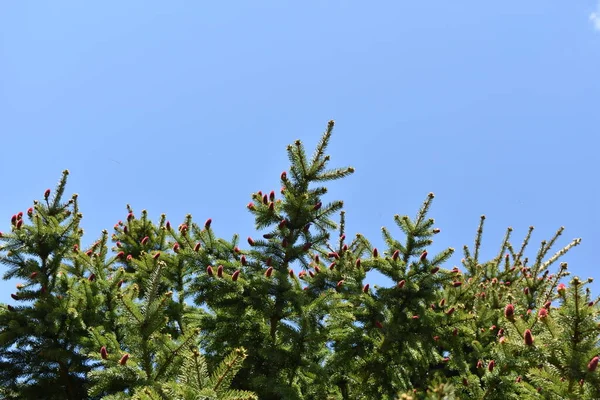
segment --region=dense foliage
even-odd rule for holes
[[[257,234],[242,247],[236,235],[230,241],[217,237],[210,219],[199,225],[189,214],[179,226],[172,226],[164,215],[154,223],[143,210],[137,215],[128,205],[128,215],[114,226],[113,234],[104,231],[90,247],[83,248],[77,195],[65,198],[67,170],[54,191],[49,190],[25,212],[12,215],[9,232],[0,233],[0,261],[4,267],[4,279],[21,279],[13,296],[14,303],[0,306],[0,396],[4,399],[391,399],[403,398],[546,399],[600,399],[600,375],[597,368],[600,351],[600,306],[588,290],[589,281],[569,277],[566,264],[557,261],[580,240],[553,251],[562,228],[529,257],[526,253],[533,227],[520,245],[514,245],[509,228],[495,259],[481,260],[479,254],[484,221],[482,217],[473,248],[465,247],[461,268],[445,266],[454,249],[432,254],[428,252],[434,236],[440,232],[428,214],[434,195],[430,193],[415,217],[393,216],[401,238],[384,228],[385,249],[374,248],[364,236],[346,237],[342,201],[323,202],[327,190],[323,183],[352,174],[353,168],[326,168],[330,158],[325,153],[334,123],[330,122],[312,157],[308,157],[300,140],[287,147],[291,167],[280,175],[281,191],[255,192],[246,208],[255,216]],[[374,270],[395,283],[389,287],[370,286],[365,275]]]

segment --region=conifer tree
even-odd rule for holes
[[[353,168],[330,168],[327,150],[334,126],[331,121],[310,158],[300,140],[287,147],[290,167],[279,176],[280,189],[254,192],[246,209],[254,215],[256,232],[242,245],[237,234],[228,240],[218,237],[212,219],[197,224],[191,214],[175,228],[163,213],[155,224],[143,209],[138,216],[128,204],[126,217],[115,224],[111,235],[105,230],[89,247],[85,245],[76,195],[63,201],[68,171],[64,173],[55,190],[49,190],[26,211],[12,216],[9,232],[0,233],[0,262],[5,267],[4,279],[20,278],[12,304],[0,305],[0,397],[8,399],[326,399],[335,400],[382,399],[591,399],[600,398],[600,306],[589,290],[590,279],[572,278],[561,256],[581,242],[578,238],[559,250],[552,250],[563,233],[562,227],[531,256],[526,255],[533,227],[518,246],[511,241],[512,229],[508,229],[496,258],[481,260],[484,216],[480,222],[473,248],[465,246],[461,268],[446,265],[454,249],[431,253],[432,240],[442,231],[429,216],[434,196],[429,194],[414,219],[401,214],[392,218],[402,235],[399,240],[390,229],[382,228],[384,247],[378,249],[361,233],[349,238],[342,200],[327,202],[324,183],[351,175]],[[366,277],[374,270],[393,283],[388,286],[376,286]]]

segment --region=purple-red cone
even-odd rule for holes
[[[240,270],[236,270],[232,275],[232,281],[237,281],[238,278],[240,273]]]
[[[495,361],[493,360],[491,360],[488,365],[488,371],[491,372],[492,372],[495,366]]]
[[[47,189],[44,193],[44,198],[47,199],[48,199],[48,196],[49,198],[51,192],[50,189]]]
[[[107,350],[105,346],[102,346],[100,350],[101,357],[105,360],[108,359],[108,355]]]
[[[524,338],[525,344],[529,346],[533,345],[534,339],[532,333],[530,329],[526,329],[524,333]]]
[[[206,271],[209,276],[213,276],[214,274],[212,267],[209,265],[206,270]]]
[[[199,242],[195,244],[194,251],[197,252],[198,252],[201,246],[201,243]]]
[[[365,284],[362,290],[364,293],[368,293],[369,289],[369,284],[367,284],[369,283]]]
[[[399,254],[400,254],[399,250],[395,250],[392,256],[392,258],[395,262],[399,258]]]
[[[121,358],[119,361],[119,364],[123,366],[126,365],[127,362],[129,358],[129,354],[125,353]]]
[[[212,219],[210,218],[206,220],[205,225],[204,225],[206,229],[210,228],[212,221]]]
[[[270,278],[273,272],[273,267],[269,267],[265,272],[265,276],[268,278]]]
[[[514,319],[514,305],[512,304],[507,304],[504,310],[504,314],[507,319],[512,320]]]
[[[596,356],[592,358],[592,359],[588,364],[587,369],[588,367],[588,371],[593,372],[597,369],[600,358],[597,356]]]
[[[220,278],[222,278],[223,274],[223,265],[219,265],[217,269],[217,276]]]

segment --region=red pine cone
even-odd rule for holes
[[[428,254],[427,251],[423,251],[420,257],[420,261],[422,261],[426,259]]]
[[[209,265],[206,270],[206,271],[209,276],[213,276],[214,274],[212,267]]]
[[[435,267],[431,270],[431,274],[434,274],[438,272],[440,268],[439,267]]]
[[[293,269],[289,269],[288,273],[290,277],[294,278],[292,277],[294,277],[294,273]]]
[[[460,281],[455,281],[452,283],[453,287],[460,287],[462,284],[462,282]]]
[[[123,366],[126,365],[127,362],[129,358],[129,354],[125,353],[121,358],[119,362],[119,364]]]
[[[102,346],[100,350],[101,358],[105,360],[108,359],[108,355],[107,350],[105,346]]]
[[[117,253],[116,257],[120,259],[122,259],[125,255],[126,254],[122,251],[121,251]]]
[[[220,278],[222,278],[223,274],[223,265],[219,265],[217,269],[217,276]]]
[[[534,339],[532,333],[530,329],[526,329],[524,333],[524,338],[525,344],[529,346],[533,345]]]
[[[161,254],[160,252],[156,252],[154,256],[153,255],[153,259],[155,259],[155,260],[159,258]]]
[[[120,280],[117,285],[118,288],[122,288],[121,287],[124,282],[124,280]]]
[[[39,272],[35,272],[35,271],[30,274],[30,279],[35,279],[37,277],[38,273]]]
[[[307,251],[311,248],[312,244],[311,242],[306,242],[308,243],[305,243],[303,247],[303,251]]]
[[[441,229],[439,228],[434,228],[433,231],[434,234],[437,234],[441,232]]]
[[[476,368],[483,368],[483,364],[482,360],[479,360],[477,363]]]
[[[30,217],[33,213],[33,208],[30,207],[27,211],[27,213]]]
[[[313,210],[317,211],[318,210],[321,208],[322,204],[321,202],[317,202],[313,207]]]
[[[15,312],[17,310],[11,305],[7,305],[7,309],[11,312]]]
[[[488,368],[489,372],[492,372],[495,366],[495,361],[493,360],[491,360],[488,365]]]
[[[47,189],[44,193],[44,198],[47,200],[50,195],[51,192],[50,189]]]
[[[548,310],[545,308],[540,308],[538,312],[538,317],[539,319],[543,319],[547,317],[548,315]]]
[[[242,255],[240,260],[242,265],[245,266],[247,263],[245,255]]]
[[[194,251],[197,252],[198,252],[201,246],[201,243],[199,242],[195,244]]]
[[[455,309],[454,307],[451,308],[446,311],[446,314],[450,316],[451,315],[454,313]]]
[[[232,281],[237,281],[238,278],[240,273],[240,270],[236,270],[232,275]]]
[[[368,293],[369,289],[369,284],[367,284],[369,283],[365,284],[362,290],[364,293]]]
[[[173,246],[173,248],[172,248],[175,253],[178,253],[180,249],[180,245],[177,243],[176,242]]]
[[[11,294],[11,298],[14,300],[19,300],[19,296],[15,294]]]
[[[548,301],[544,304],[544,308],[549,309],[551,305],[551,303],[552,302]]]
[[[375,321],[375,324],[377,328],[381,329],[383,328],[383,324],[379,321]]]
[[[272,274],[273,270],[273,267],[269,267],[265,272],[265,276],[268,278],[270,278]]]
[[[392,258],[395,262],[399,258],[399,254],[400,254],[399,250],[395,250],[392,256]]]
[[[320,273],[320,271],[321,271],[319,266],[317,265],[316,264],[314,268],[316,273]]]
[[[19,229],[21,228],[23,224],[23,220],[21,219],[17,221],[16,228]]]
[[[442,307],[444,306],[446,301],[445,298],[442,298],[439,303],[439,306]]]
[[[505,317],[510,320],[514,320],[514,305],[512,304],[507,304],[505,308],[504,313]]]
[[[93,273],[88,277],[88,281],[91,282],[95,281],[96,277],[97,276]]]
[[[275,197],[275,192],[272,190],[269,195],[269,199],[272,201],[274,201]]]
[[[264,205],[265,203],[265,205],[268,204],[268,196],[265,194],[262,199]]]
[[[247,208],[251,210],[254,210],[255,209],[254,204],[255,203],[252,202],[248,203]]]
[[[282,229],[287,226],[287,221],[288,220],[285,219],[281,220],[279,224],[279,228]]]
[[[406,282],[405,280],[402,280],[398,282],[398,286],[399,288],[403,288],[405,286]]]
[[[312,279],[313,278],[314,278],[315,275],[314,272],[309,270],[308,273]]]
[[[335,262],[332,262],[329,266],[328,268],[331,270],[333,270],[336,264]]]
[[[250,246],[254,246],[254,242],[255,243],[253,239],[250,237],[248,237],[248,242]]]
[[[378,257],[378,252],[377,248],[374,248],[373,251],[373,257],[376,258]]]
[[[141,244],[144,245],[146,245],[148,243],[149,239],[149,238],[150,237],[146,236],[141,240]]]
[[[283,171],[281,174],[281,179],[282,181],[286,181],[287,179],[287,175],[286,171]]]
[[[356,262],[356,267],[359,268],[361,267],[361,259],[357,259]]]
[[[210,228],[212,221],[212,219],[210,218],[206,220],[205,225],[204,225],[206,229]]]
[[[166,224],[166,229],[170,231],[171,229],[171,225],[169,221],[167,221]]]
[[[339,257],[340,258],[338,253],[336,252],[330,252],[329,254],[328,252],[328,257],[338,259],[339,261]]]
[[[337,282],[336,286],[339,288],[343,286],[344,282],[344,280],[341,280]]]
[[[12,216],[11,219],[11,223],[12,225],[16,225],[17,221],[17,216],[16,214]]]
[[[587,369],[588,367],[588,371],[593,372],[596,370],[600,359],[598,356],[594,356],[588,364]]]

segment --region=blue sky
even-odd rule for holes
[[[188,212],[201,222],[210,217],[217,233],[228,239],[235,231],[244,238],[254,233],[252,217],[245,208],[253,191],[279,189],[279,173],[288,167],[285,145],[299,138],[312,150],[330,118],[337,122],[330,149],[334,166],[354,165],[356,174],[330,186],[331,197],[345,200],[349,234],[361,233],[381,247],[380,226],[393,228],[393,214],[414,215],[429,191],[437,194],[431,213],[441,230],[433,249],[472,243],[480,215],[487,214],[483,255],[495,256],[507,226],[512,226],[518,243],[531,224],[535,226],[533,257],[540,240],[550,237],[561,225],[566,227],[560,246],[579,236],[584,241],[565,258],[574,274],[598,277],[597,248],[600,243],[599,183],[597,161],[600,120],[600,5],[594,1],[413,2],[303,1],[172,2],[156,1],[22,1],[5,3],[0,18],[0,178],[4,184],[0,197],[0,231],[10,229],[10,215],[24,210],[49,187],[53,188],[63,168],[71,171],[68,193],[79,192],[88,244],[125,215],[128,202],[138,211],[145,208],[156,220],[163,211],[176,223]],[[7,302],[15,282],[0,283],[0,301]],[[460,261],[460,251],[447,268]],[[597,295],[600,281],[593,283]]]

